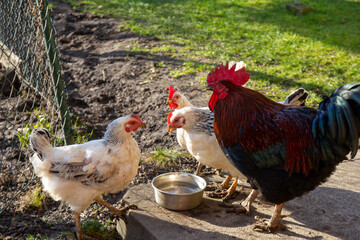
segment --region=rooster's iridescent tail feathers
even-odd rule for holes
[[[360,83],[353,84],[348,84],[341,86],[333,92],[330,98],[324,96],[324,100],[320,104],[318,109],[319,111],[312,124],[312,131],[315,138],[320,137],[326,139],[331,146],[321,146],[323,151],[329,159],[333,159],[335,154],[340,156],[349,149],[351,150],[351,158],[355,157],[358,149],[360,122]],[[329,151],[329,147],[333,150],[334,151]]]

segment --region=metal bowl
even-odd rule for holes
[[[202,178],[193,174],[188,173],[176,172],[171,172],[169,173],[161,174],[153,179],[151,183],[154,189],[155,195],[155,201],[161,206],[168,209],[175,210],[188,210],[197,207],[201,202],[203,198],[203,193],[206,186],[206,181]]]

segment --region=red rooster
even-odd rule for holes
[[[349,153],[352,159],[356,154],[358,149],[360,122],[360,83],[346,84],[336,89],[330,97],[325,97],[317,109],[299,106],[293,106],[276,103],[257,92],[242,86],[248,81],[250,74],[245,72],[245,68],[238,70],[221,65],[211,72],[207,78],[208,88],[213,91],[209,104],[210,110],[214,112],[214,129],[216,137],[223,151],[233,165],[248,178],[251,185],[254,189],[258,189],[267,200],[275,204],[275,210],[269,222],[255,227],[265,230],[272,231],[278,227],[285,228],[280,221],[282,208],[286,202],[314,189],[328,178],[334,171],[337,165],[344,160]]]

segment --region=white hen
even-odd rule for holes
[[[236,179],[230,188],[227,190],[225,198],[230,197],[234,192],[237,185],[237,181],[239,177],[243,180],[247,181],[247,178],[233,166],[223,153],[217,141],[213,128],[213,115],[210,110],[193,107],[185,107],[181,109],[176,109],[173,113],[169,113],[168,118],[168,131],[171,132],[176,129],[183,129],[183,137],[187,147],[187,151],[200,163],[207,166],[219,169],[224,169],[230,173],[230,179],[226,179],[230,181],[232,176],[236,177]]]
[[[30,137],[30,144],[35,153],[30,159],[36,174],[40,178],[45,189],[55,201],[59,200],[67,202],[73,211],[76,222],[76,232],[79,239],[83,238],[80,221],[80,213],[89,207],[94,200],[98,203],[107,207],[112,213],[123,217],[126,210],[137,206],[132,205],[122,209],[118,209],[109,204],[102,199],[102,193],[115,193],[121,191],[126,188],[131,181],[136,176],[140,157],[140,150],[137,143],[131,136],[131,132],[135,131],[140,127],[145,127],[140,118],[136,115],[129,115],[117,119],[109,124],[103,139],[90,141],[83,144],[77,144],[60,147],[52,147],[50,143],[50,135],[47,129],[34,129]]]
[[[177,91],[169,85],[168,90],[169,88],[169,93],[168,98],[166,103],[169,104],[170,109],[177,109],[177,110],[181,109],[185,107],[195,107],[186,97],[178,91]],[[185,141],[185,133],[183,129],[179,127],[176,131],[177,140],[180,146],[184,149],[188,151],[186,139]],[[236,70],[237,70],[243,67],[246,67],[246,65],[243,61],[237,62],[232,61],[228,64],[230,69],[235,63],[236,65]],[[199,161],[198,168],[197,166],[196,173],[197,175],[201,175],[200,174],[201,169],[204,164],[203,163]],[[230,175],[221,185],[224,187],[228,187],[228,184],[232,177]],[[208,107],[202,107],[198,109],[201,109],[210,111]]]

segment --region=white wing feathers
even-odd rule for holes
[[[119,159],[113,157],[110,148],[108,147],[99,140],[95,140],[81,145],[72,145],[63,147],[53,148],[51,152],[46,153],[43,161],[52,162],[48,171],[60,178],[61,178],[73,181],[78,181],[86,185],[101,183],[112,177],[117,169],[116,165],[119,161]]]

